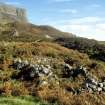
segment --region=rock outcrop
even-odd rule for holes
[[[0,4],[0,22],[7,21],[11,21],[9,22],[13,21],[26,22],[27,22],[26,12],[25,9],[19,8],[9,5],[1,3]]]

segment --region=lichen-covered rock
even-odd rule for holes
[[[103,83],[99,83],[98,86],[101,88],[103,88]]]
[[[11,31],[13,32],[9,33],[13,36],[19,36],[19,32],[15,29]]]
[[[18,75],[19,78],[21,78],[21,77],[26,80],[26,79],[31,80],[38,77],[41,78],[39,77],[43,78],[42,77],[52,76],[52,73],[50,65],[34,64],[29,63],[26,59],[26,61],[24,61],[20,59],[15,59],[13,62],[12,67],[15,69],[20,71]]]

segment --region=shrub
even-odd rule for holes
[[[23,83],[16,81],[11,81],[13,80],[9,81],[3,82],[0,84],[0,88],[1,94],[8,95],[10,96],[11,95],[15,96],[28,95],[29,93],[27,89],[25,87]]]

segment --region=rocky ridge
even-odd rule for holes
[[[9,5],[2,3],[0,3],[0,22],[4,22],[2,21],[6,22],[4,21],[9,22],[17,21],[22,22],[26,22],[27,20],[26,13],[25,9],[21,8],[19,8]]]

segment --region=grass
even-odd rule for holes
[[[26,96],[22,97],[23,96],[19,97],[15,97],[11,96],[10,97],[0,96],[0,105],[49,105],[47,103],[41,102],[40,101],[38,98],[34,98],[30,96]]]

